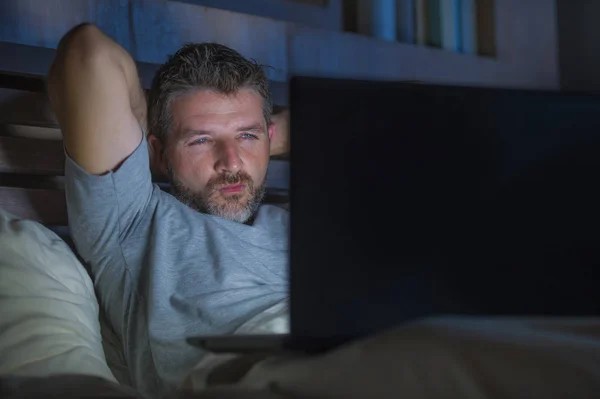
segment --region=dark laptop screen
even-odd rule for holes
[[[600,97],[581,94],[457,87],[296,77],[291,82],[291,289],[292,335],[297,342],[329,345],[384,329],[424,316],[447,313],[476,314],[576,315],[597,314],[600,307]]]

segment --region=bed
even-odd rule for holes
[[[60,374],[73,374],[96,378],[106,382],[127,384],[126,367],[119,359],[118,338],[100,324],[101,317],[90,277],[71,249],[64,193],[64,155],[59,128],[45,97],[43,76],[53,57],[52,50],[0,43],[0,315],[0,376],[43,377]],[[520,318],[475,319],[446,317],[417,322],[321,356],[308,358],[278,357],[261,362],[236,383],[240,389],[278,392],[263,397],[286,397],[285,392],[313,397],[411,397],[415,398],[460,397],[470,398],[539,397],[593,397],[600,389],[600,321],[596,318],[574,319],[542,319]],[[275,151],[268,178],[268,202],[285,203],[288,199],[287,158]],[[192,374],[185,383],[187,388],[201,389],[205,383],[200,372]],[[140,65],[143,84],[147,87],[154,66]],[[25,392],[15,382],[13,392],[0,380],[0,387],[17,394]],[[167,191],[170,186],[156,175],[154,182]],[[89,389],[96,380],[82,380]]]

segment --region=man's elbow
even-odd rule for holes
[[[77,26],[69,31],[60,41],[57,50],[57,60],[62,58],[64,62],[68,59],[75,59],[78,61],[93,61],[102,58],[110,48],[111,41],[96,25],[89,23],[85,23]]]
[[[48,73],[48,89],[50,91],[65,84],[74,74],[81,75],[101,73],[102,69],[108,69],[110,64],[110,60],[117,60],[116,53],[120,56],[123,51],[120,51],[119,46],[107,36],[96,26],[90,23],[85,23],[77,26],[70,30],[60,41],[57,50],[56,56]]]

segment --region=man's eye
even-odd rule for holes
[[[208,139],[206,138],[198,138],[200,139],[193,140],[190,144],[190,145],[203,144],[207,143],[208,141]]]
[[[254,140],[259,138],[256,135],[248,133],[243,133],[241,136],[241,138],[246,139],[250,139]]]

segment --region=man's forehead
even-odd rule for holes
[[[240,131],[264,131],[267,129],[266,122],[262,114],[258,115],[244,115],[233,113],[232,114],[208,115],[191,115],[178,122],[178,131],[182,134],[217,133],[221,131],[233,132]]]
[[[234,94],[230,95],[206,91],[200,91],[180,97],[173,102],[172,112],[174,121],[178,126],[179,130],[204,130],[220,128],[233,129],[238,129],[242,127],[258,125],[267,127],[263,117],[263,110],[262,97],[257,93],[251,90],[242,90]]]
[[[218,114],[238,113],[243,111],[254,112],[262,112],[263,103],[262,98],[256,91],[249,89],[243,89],[231,94],[225,94],[213,91],[205,90],[200,90],[180,96],[173,101],[172,110],[174,114],[176,113],[183,117],[187,115]]]

